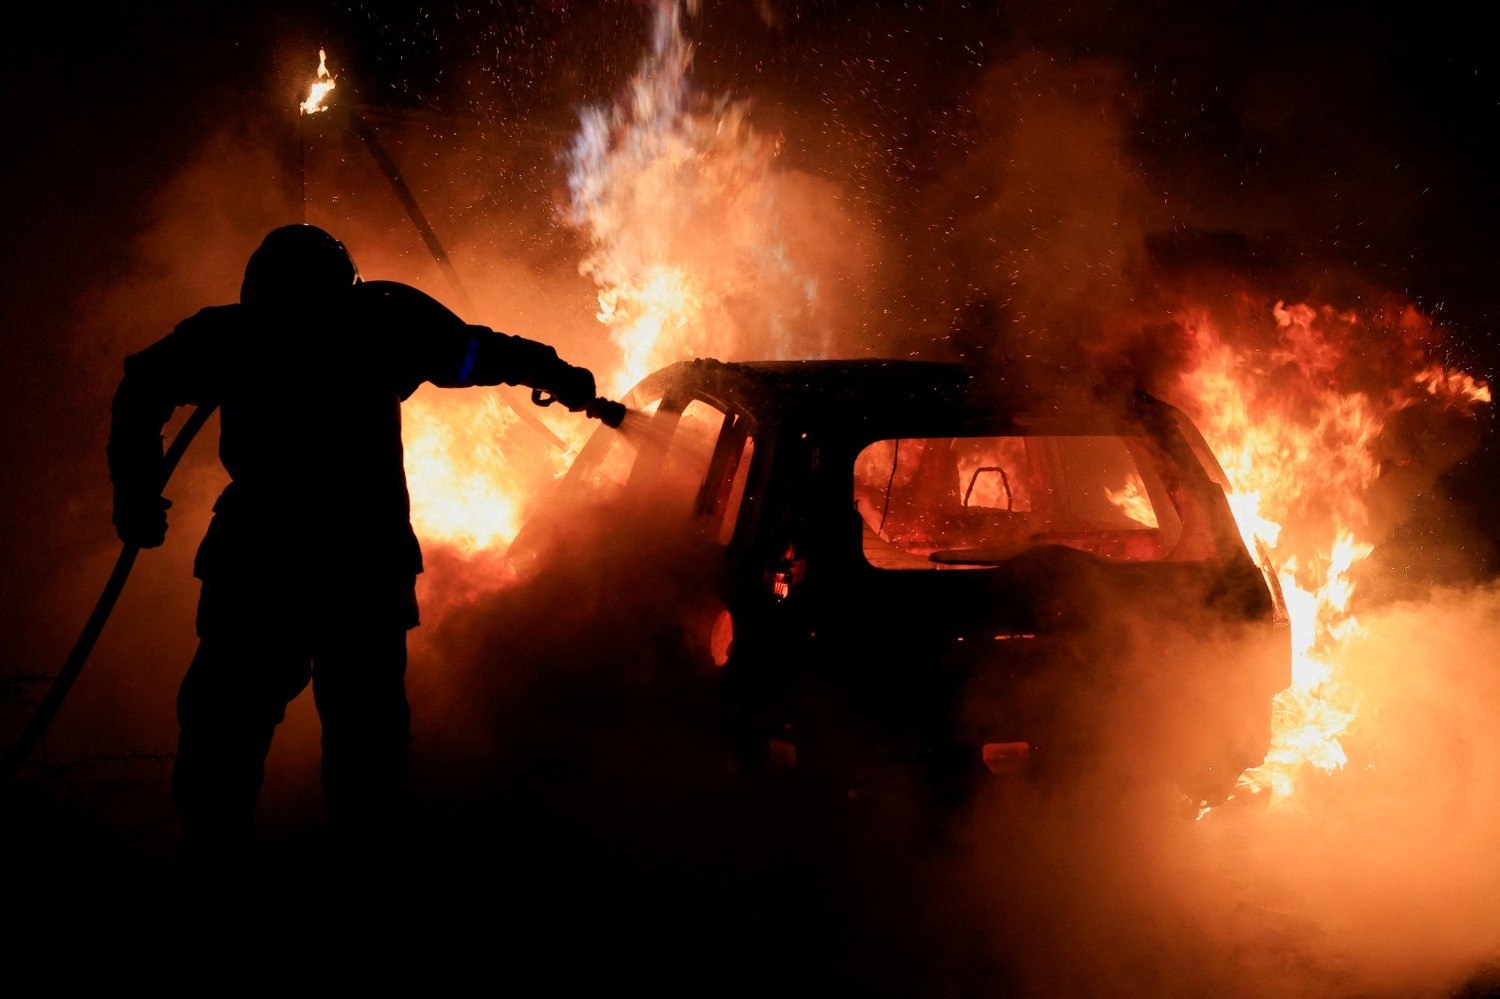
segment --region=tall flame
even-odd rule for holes
[[[563,221],[586,234],[592,249],[579,268],[597,284],[597,318],[619,350],[617,362],[594,368],[602,394],[618,396],[659,366],[697,354],[728,358],[740,350],[760,356],[784,356],[791,349],[786,331],[817,325],[803,321],[814,290],[802,279],[778,233],[778,178],[773,168],[777,145],[749,128],[746,104],[723,99],[704,104],[687,83],[694,49],[683,34],[681,9],[675,0],[659,0],[655,7],[650,48],[625,91],[614,103],[585,109],[569,155],[571,201]],[[569,437],[568,451],[544,451],[498,406],[478,407],[423,390],[406,404],[405,435],[414,524],[421,538],[473,553],[508,545],[527,515],[527,507],[561,471],[593,426],[575,419],[555,428]]]
[[[310,87],[308,97],[299,104],[300,113],[306,115],[316,114],[328,109],[323,102],[336,87],[336,80],[327,69],[326,60],[326,50],[319,48],[319,63],[316,76]]]
[[[704,99],[688,84],[694,49],[683,33],[683,7],[675,0],[656,0],[650,46],[624,92],[613,103],[584,109],[568,158],[571,199],[562,221],[585,234],[591,249],[579,270],[597,284],[597,319],[618,351],[617,361],[593,367],[602,393],[616,397],[658,367],[690,357],[806,357],[826,353],[833,318],[818,311],[817,286],[782,233],[787,178],[775,168],[780,143],[750,127],[746,102]],[[537,444],[497,408],[492,412],[423,391],[406,404],[405,432],[414,524],[421,537],[473,553],[507,545],[527,515],[527,506],[561,470],[592,427],[574,418],[556,429],[570,436],[570,452],[548,451],[538,458]]]
[[[779,234],[780,178],[773,168],[778,145],[749,127],[747,104],[721,98],[701,109],[687,82],[694,48],[683,34],[681,12],[676,0],[657,0],[650,48],[623,97],[611,106],[586,108],[569,156],[571,203],[565,221],[586,233],[593,247],[579,270],[598,284],[598,319],[620,351],[620,363],[600,381],[608,393],[620,393],[659,366],[699,354],[730,359],[741,351],[763,356],[787,356],[794,320],[805,315],[816,288],[804,278]]]
[[[1355,568],[1374,550],[1366,501],[1382,470],[1374,448],[1392,414],[1425,401],[1463,408],[1490,401],[1489,386],[1468,375],[1431,364],[1415,375],[1399,373],[1406,351],[1431,332],[1429,324],[1412,310],[1403,311],[1392,330],[1353,312],[1278,302],[1271,311],[1275,346],[1258,354],[1233,348],[1206,312],[1182,317],[1196,348],[1195,362],[1182,376],[1181,389],[1188,409],[1216,453],[1230,484],[1230,505],[1250,551],[1257,552],[1280,583],[1292,629],[1293,657],[1292,683],[1273,703],[1273,742],[1265,761],[1241,777],[1241,789],[1248,793],[1271,792],[1273,802],[1286,799],[1309,768],[1330,773],[1348,762],[1342,739],[1358,716],[1359,696],[1343,679],[1343,656],[1361,629],[1352,607]],[[1356,370],[1364,361],[1355,345],[1372,334],[1388,335],[1387,347],[1398,359],[1395,370]],[[1255,335],[1239,335],[1235,342],[1253,342]]]

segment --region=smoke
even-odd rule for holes
[[[1500,868],[1486,845],[1496,833],[1500,810],[1483,790],[1500,758],[1488,734],[1500,705],[1495,675],[1473,651],[1493,639],[1500,602],[1494,589],[1434,592],[1429,599],[1393,605],[1366,619],[1368,634],[1351,649],[1351,679],[1366,695],[1354,739],[1368,751],[1357,768],[1307,787],[1284,809],[1245,808],[1213,811],[1200,822],[1170,818],[1168,799],[1122,799],[1118,789],[1087,782],[1047,797],[1025,789],[998,790],[974,818],[966,851],[950,872],[952,885],[973,908],[967,915],[989,930],[993,954],[1024,994],[1450,995],[1500,954],[1500,920],[1491,904]]]
[[[861,991],[1073,995],[1454,995],[1500,957],[1499,866],[1490,847],[1500,829],[1500,807],[1486,791],[1499,775],[1500,684],[1482,651],[1500,637],[1500,592],[1492,586],[1434,591],[1363,615],[1364,633],[1345,650],[1346,681],[1362,693],[1346,771],[1305,782],[1283,808],[1252,799],[1213,810],[1199,820],[1169,773],[1171,760],[1204,740],[1203,719],[1232,693],[1233,635],[1207,611],[1194,615],[1180,593],[1160,593],[1160,606],[1063,581],[1058,595],[1099,620],[1077,650],[1080,663],[1106,649],[1118,667],[1110,676],[1082,668],[1055,671],[1049,691],[1088,737],[1083,763],[1040,784],[997,778],[965,812],[941,810],[916,786],[850,800],[825,788],[748,782],[725,764],[731,755],[700,687],[707,666],[684,636],[713,615],[701,602],[720,568],[714,547],[682,530],[650,504],[570,509],[551,520],[538,572],[499,592],[466,595],[428,634],[449,696],[432,701],[419,755],[437,859],[423,860],[433,898],[447,880],[503,885],[508,898],[550,919],[584,919],[612,926],[600,947],[621,973],[647,973],[641,961],[663,937],[674,940],[672,961],[648,973],[688,982],[749,963],[748,980],[789,974]],[[522,960],[546,961],[549,933],[529,930],[543,950]]]
[[[70,394],[92,410],[85,419],[53,425],[47,454],[48,486],[61,480],[90,483],[64,498],[45,488],[15,510],[19,522],[30,524],[36,544],[22,547],[6,585],[22,588],[10,601],[25,632],[14,647],[20,673],[50,673],[60,663],[118,549],[110,536],[108,479],[103,450],[109,404],[124,353],[144,347],[204,304],[236,299],[244,258],[280,209],[279,192],[236,180],[275,171],[275,154],[249,138],[250,130],[230,129],[208,137],[197,155],[155,199],[152,221],[131,239],[132,267],[118,278],[99,282],[83,274],[76,302],[60,303],[54,330],[65,345]],[[131,751],[152,755],[168,748],[161,734],[172,729],[171,693],[192,649],[191,557],[223,478],[212,456],[215,434],[207,430],[173,481],[172,539],[165,548],[142,559],[111,628],[96,653],[97,667],[75,691],[66,710],[72,724],[60,724],[45,750],[55,763]],[[71,548],[71,559],[32,562],[50,544]]]
[[[960,329],[961,355],[991,356],[997,363],[1017,366],[1039,378],[1077,377],[1076,352],[1117,333],[1121,320],[1137,317],[1140,300],[1150,292],[1146,239],[1152,220],[1150,193],[1127,144],[1132,95],[1124,68],[1108,59],[1060,60],[1043,52],[1024,52],[985,72],[970,100],[981,140],[927,190],[924,212],[945,226],[938,257],[952,264],[950,297],[969,302],[970,316],[991,321],[984,329]]]

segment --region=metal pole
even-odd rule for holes
[[[362,116],[349,111],[350,130],[360,139],[388,181],[424,243],[442,271],[457,301],[466,314],[473,315],[475,308],[458,274],[436,234],[395,163],[380,142],[373,128]],[[504,390],[499,390],[500,398],[529,426],[561,450],[566,450],[566,443],[535,415],[526,409]]]
[[[299,112],[298,121],[299,153],[299,201],[302,223],[307,224],[307,161],[305,116]]]

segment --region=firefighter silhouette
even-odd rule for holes
[[[178,405],[218,405],[221,415],[220,458],[232,479],[219,498],[193,567],[201,586],[196,625],[200,643],[178,694],[179,741],[171,794],[183,822],[185,853],[219,854],[246,847],[271,739],[288,703],[311,682],[322,727],[322,781],[333,826],[355,836],[389,825],[401,814],[410,735],[405,685],[406,631],[419,623],[414,580],[424,565],[410,519],[402,450],[400,405],[423,381],[444,387],[519,384],[548,392],[571,410],[583,410],[595,397],[591,372],[562,362],[551,346],[466,323],[431,297],[399,282],[362,281],[342,242],[313,225],[290,225],[272,230],[248,261],[238,304],[203,309],[150,347],[128,357],[114,402],[108,450],[117,533],[126,544],[159,547],[168,529],[161,471],[163,427]]]

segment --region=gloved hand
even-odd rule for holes
[[[166,511],[172,506],[171,502],[160,495],[116,490],[114,501],[113,522],[119,537],[124,544],[144,548],[157,548],[164,542],[168,525]]]
[[[597,397],[596,383],[592,372],[585,368],[563,364],[559,370],[552,375],[544,389],[571,412],[578,412],[585,410]]]

